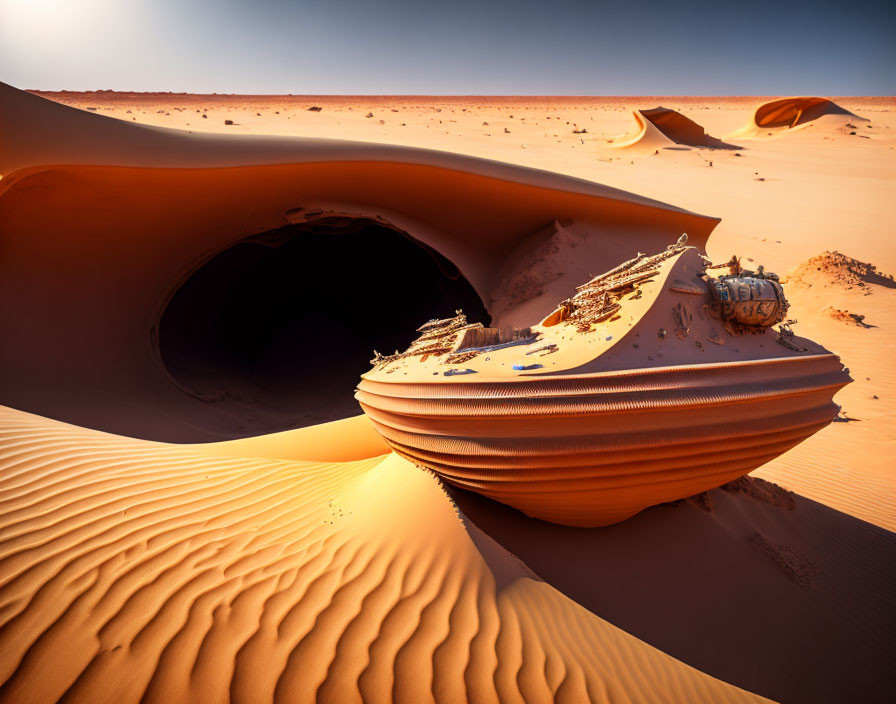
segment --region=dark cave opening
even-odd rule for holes
[[[472,321],[490,322],[479,296],[453,263],[431,248],[388,225],[372,219],[333,216],[280,228],[242,241],[216,255],[192,274],[174,294],[159,322],[159,350],[168,372],[186,392],[207,402],[207,417],[190,419],[192,424],[221,436],[242,437],[345,418],[361,412],[352,395],[361,374],[369,369],[373,349],[386,353],[405,348],[416,336],[416,328],[431,318],[448,317],[461,307]]]

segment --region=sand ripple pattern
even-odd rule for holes
[[[720,485],[754,469],[786,451],[831,422],[838,409],[831,397],[849,380],[838,358],[830,353],[800,357],[602,373],[589,377],[527,377],[510,381],[411,383],[361,380],[356,397],[381,434],[398,453],[432,469],[449,482],[514,506],[531,516],[566,525],[597,526],[622,520],[653,504],[683,498]]]
[[[434,477],[396,456],[333,464],[195,455],[183,449],[85,430],[8,409],[0,409],[0,701],[17,703],[63,701],[166,702],[477,702],[756,701],[755,697],[695,671],[599,619],[532,575],[520,562],[462,519]]]

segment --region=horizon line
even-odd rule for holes
[[[90,90],[23,88],[26,93],[69,93],[78,94],[95,93],[118,94],[155,95],[240,97],[244,96],[259,97],[342,98],[388,97],[405,98],[630,98],[659,97],[682,98],[782,98],[809,97],[838,98],[887,98],[896,99],[896,95],[874,94],[863,94],[843,95],[811,93],[726,94],[646,93],[634,94],[565,94],[531,93],[506,94],[490,93],[301,93],[234,93],[145,90],[94,89]]]

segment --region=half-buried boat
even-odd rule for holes
[[[683,239],[655,256],[640,255],[589,281],[540,323],[524,329],[493,329],[469,323],[459,310],[456,318],[430,321],[419,329],[421,335],[405,352],[375,357],[355,396],[389,445],[406,458],[437,473],[447,482],[513,506],[530,516],[569,526],[600,526],[623,520],[649,506],[689,496],[736,479],[779,455],[829,424],[839,411],[832,396],[851,380],[838,357],[813,342],[794,336],[786,320],[787,301],[775,275],[742,271],[737,260],[715,267]]]

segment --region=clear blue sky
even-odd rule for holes
[[[891,0],[796,2],[746,0],[736,3],[659,0],[605,3],[600,0],[457,0],[446,2],[419,0],[0,0],[0,80],[22,88],[85,90],[103,89],[184,92],[331,94],[806,95],[893,95],[896,91],[896,2]]]

